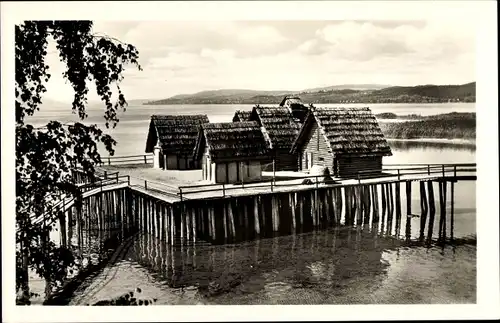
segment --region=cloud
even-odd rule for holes
[[[346,83],[375,83],[413,85],[427,83],[450,84],[465,83],[475,79],[475,26],[473,22],[442,19],[438,21],[249,21],[242,22],[226,21],[205,21],[133,22],[96,24],[94,28],[135,46],[140,50],[140,62],[144,69],[141,73],[133,68],[126,70],[122,87],[129,98],[162,98],[181,93],[191,93],[204,90],[223,88],[278,89],[300,90],[306,88]],[[62,80],[55,81],[53,89],[66,86]],[[59,91],[49,90],[57,96]]]
[[[243,57],[276,53],[282,50],[282,46],[287,40],[276,28],[262,24],[240,24],[236,22],[224,21],[215,21],[203,22],[189,21],[151,22],[143,22],[128,30],[123,39],[135,45],[139,50],[144,61],[148,62],[158,48],[169,49],[175,48],[190,53],[198,53],[204,48],[210,48],[215,50],[228,49],[234,50],[235,54]]]
[[[316,34],[318,41],[324,40],[330,44],[331,57],[346,58],[356,61],[370,60],[381,56],[404,57],[415,57],[433,59],[456,56],[465,51],[471,51],[474,47],[474,28],[466,23],[462,25],[454,21],[443,20],[438,22],[433,21],[416,24],[409,24],[391,25],[372,22],[348,22],[330,25],[318,30]]]
[[[325,41],[322,39],[312,39],[306,41],[300,45],[298,46],[298,50],[306,55],[317,55],[325,53],[330,49],[329,43]]]
[[[404,37],[397,32],[398,27],[390,29],[378,26],[371,23],[363,23],[348,22],[338,25],[329,25],[322,29],[317,31],[317,37],[331,44],[330,48],[332,56],[344,58],[348,58],[352,60],[369,60],[375,57],[399,55],[412,52],[412,48],[408,47]]]

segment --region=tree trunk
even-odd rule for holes
[[[50,260],[47,253],[48,248],[47,248],[49,236],[47,231],[46,233],[46,228],[44,228],[44,233],[42,237],[42,249],[44,254],[45,254],[44,262],[44,267],[45,289],[45,301],[46,301],[50,298],[52,291],[52,283],[50,277],[50,273],[51,265]],[[45,220],[44,223],[45,225]]]
[[[28,249],[25,245],[27,244],[26,239],[23,234],[22,240],[20,244],[21,246],[20,251],[21,249],[21,266],[19,269],[21,272],[18,276],[20,280],[19,284],[20,286],[19,294],[17,298],[17,302],[21,304],[29,304],[30,294],[29,283],[28,258],[29,260]]]

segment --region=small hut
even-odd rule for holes
[[[284,107],[288,109],[292,115],[299,123],[303,123],[305,119],[309,110],[309,107],[303,104],[302,100],[299,97],[295,96],[285,96],[281,102],[279,107]]]
[[[263,135],[257,123],[255,122],[233,122],[231,123],[208,123],[202,125],[194,151],[194,157],[202,167],[202,178],[213,183],[227,183],[246,182],[260,180],[262,172],[261,162],[267,158],[268,154],[267,146]]]
[[[382,168],[382,157],[392,155],[391,150],[374,116],[369,108],[314,108],[309,112],[297,138],[293,144],[291,152],[299,155],[299,170],[307,170],[316,165],[327,167],[334,176],[347,178],[356,176],[358,171],[380,172]]]
[[[195,146],[201,124],[209,122],[207,115],[152,115],[150,123],[145,152],[148,153],[154,153],[154,158],[153,167],[174,170],[199,169],[200,165],[193,159],[192,153]]]
[[[234,122],[243,122],[250,121],[251,113],[251,111],[237,110],[234,115],[234,116],[232,120]]]
[[[297,171],[297,153],[291,153],[291,147],[299,132],[301,125],[298,121],[294,119],[288,108],[284,107],[263,107],[256,105],[252,111],[251,120],[257,121],[262,130],[268,144],[270,151],[268,162],[275,161],[275,170],[280,171]]]

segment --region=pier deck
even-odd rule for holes
[[[262,181],[249,183],[227,184],[213,184],[201,179],[201,170],[169,170],[155,169],[149,164],[137,165],[119,165],[101,166],[102,170],[110,174],[117,174],[130,177],[130,187],[139,192],[150,195],[169,203],[175,203],[184,200],[198,200],[237,196],[252,196],[258,194],[267,194],[276,192],[294,192],[321,188],[350,186],[366,184],[380,184],[410,181],[440,181],[476,180],[475,165],[470,164],[456,165],[416,165],[389,165],[385,167],[382,173],[376,175],[370,174],[360,174],[359,178],[345,179],[332,177],[326,183],[323,176],[312,176],[306,173],[285,171],[281,172],[263,172]],[[303,183],[307,178],[310,183]]]
[[[431,243],[436,234],[440,242],[446,241],[448,235],[453,241],[455,185],[458,180],[476,180],[476,164],[449,164],[445,165],[385,165],[382,172],[359,172],[355,178],[349,179],[332,178],[325,182],[325,176],[312,176],[308,174],[264,173],[265,181],[254,183],[226,184],[198,184],[196,171],[177,171],[177,179],[172,172],[130,167],[119,167],[124,171],[98,170],[98,179],[90,178],[77,169],[74,173],[74,180],[81,193],[74,196],[62,195],[50,210],[47,206],[46,213],[58,213],[57,217],[48,217],[44,214],[36,219],[48,227],[59,221],[60,246],[69,248],[82,267],[92,263],[94,254],[104,254],[112,244],[138,232],[148,233],[168,245],[190,246],[202,241],[211,244],[223,244],[288,234],[332,227],[370,227],[387,235],[410,237],[411,225],[418,225],[418,240]],[[412,204],[412,191],[419,195],[420,208]],[[416,213],[419,219],[414,221],[408,220],[413,218]],[[138,173],[145,177],[135,177]]]

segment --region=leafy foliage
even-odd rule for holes
[[[96,85],[97,93],[105,105],[104,116],[106,127],[114,127],[118,124],[117,109],[125,109],[127,103],[120,87],[125,67],[131,64],[141,70],[138,60],[138,51],[133,45],[125,44],[113,38],[92,34],[92,21],[26,21],[15,27],[15,74],[16,88],[15,92],[16,144],[16,222],[17,264],[16,287],[24,290],[24,298],[29,298],[29,290],[27,286],[27,266],[31,267],[41,276],[55,285],[59,284],[67,274],[67,268],[75,264],[70,251],[48,241],[48,234],[53,228],[58,216],[55,212],[48,212],[61,194],[72,195],[76,197],[79,193],[74,184],[73,171],[78,167],[92,179],[94,175],[95,167],[101,161],[97,146],[100,141],[112,156],[116,142],[96,125],[87,125],[82,122],[71,124],[63,124],[57,121],[51,121],[44,127],[36,128],[25,122],[26,116],[31,116],[39,110],[42,103],[43,94],[47,91],[45,86],[51,77],[50,68],[45,61],[49,41],[55,42],[59,57],[66,67],[63,76],[73,86],[74,96],[71,108],[83,122],[87,116],[86,109],[89,82],[93,81]],[[114,104],[112,87],[115,87],[118,95]],[[43,221],[33,221],[43,217]]]

